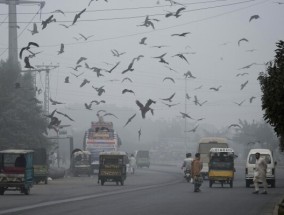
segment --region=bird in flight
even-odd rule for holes
[[[111,51],[113,55],[113,56],[118,57],[119,57],[127,52],[119,52],[115,49],[111,50]]]
[[[37,28],[37,24],[35,23],[33,23],[33,29],[28,31],[32,32],[30,33],[33,35],[37,33],[39,33]]]
[[[133,81],[128,77],[126,77],[122,79],[121,83],[127,80],[128,81],[132,83]]]
[[[181,7],[183,8],[179,8],[176,12],[171,12],[167,11],[169,12],[164,16],[167,18],[171,16],[175,16],[177,18],[181,16],[180,12],[181,14],[181,10],[182,11],[186,9],[185,7]]]
[[[64,15],[65,17],[65,13],[61,10],[58,9],[50,13],[60,13]]]
[[[185,78],[191,78],[195,79],[196,77],[192,75],[192,74],[189,70],[185,73],[184,74]]]
[[[77,75],[71,72],[71,74],[75,76],[77,78],[83,74],[85,73],[83,72]]]
[[[52,17],[54,16],[52,15],[45,20],[43,20],[41,26],[42,24],[42,29],[45,29],[49,23],[54,22],[56,22],[56,19]]]
[[[155,28],[155,27],[152,21],[151,22],[152,18],[151,20],[148,15],[147,15],[145,19],[143,24],[137,26],[143,26],[148,27],[151,26],[154,30]],[[159,20],[154,20],[157,21]]]
[[[150,110],[153,116],[154,113],[152,108],[150,108],[150,105],[154,103],[155,105],[156,101],[151,100],[153,99],[148,99],[148,100],[144,106],[140,101],[136,100],[136,104],[139,106],[142,116],[143,120],[145,117],[147,112]]]
[[[91,87],[96,90],[98,94],[98,96],[101,96],[104,92],[105,94],[105,90],[104,88],[103,90],[104,86],[102,86],[98,88],[97,88],[93,86]]]
[[[77,61],[76,63],[77,65],[81,63],[83,61],[88,59],[85,57],[80,57]]]
[[[163,57],[168,53],[165,53],[160,56],[154,57],[152,58],[157,58],[161,60],[159,62],[167,64],[169,64],[169,63],[165,61]]]
[[[125,127],[129,124],[136,115],[136,113],[130,117],[127,121],[124,126]]]
[[[179,73],[177,71],[168,66],[164,66],[167,68],[171,71],[176,72],[174,73]]]
[[[118,119],[119,119],[117,116],[111,113],[106,113],[102,116],[113,116]]]
[[[62,104],[66,104],[52,99],[51,97],[50,99],[49,99],[52,105]]]
[[[219,89],[223,86],[221,85],[217,87],[213,87],[209,88],[210,90],[219,91]]]
[[[180,112],[182,116],[182,118],[187,118],[194,119],[192,117],[185,113],[181,112]]]
[[[82,38],[86,41],[90,38],[94,36],[95,35],[85,36],[83,34],[79,33],[79,34],[81,37]]]
[[[94,104],[99,105],[101,103],[105,103],[105,100],[99,100],[101,101],[94,100],[90,102],[92,103],[96,103]]]
[[[64,28],[69,28],[70,26],[63,24],[58,24],[61,26],[66,27]],[[77,40],[79,40],[75,37],[72,37]]]
[[[238,73],[236,76],[236,77],[241,76],[248,75],[248,73],[246,72],[244,73]]]
[[[55,112],[57,113],[61,115],[62,115],[67,118],[71,121],[74,121],[74,119],[73,119],[69,116],[68,115],[58,111]]]
[[[22,48],[19,54],[20,59],[22,59],[22,57],[23,51],[28,50],[29,51],[31,47],[32,46],[39,47],[39,45],[37,43],[33,42],[29,42],[27,46]]]
[[[252,103],[253,101],[253,100],[257,97],[253,96],[251,98],[250,96],[249,102]]]
[[[64,44],[62,43],[61,42],[60,49],[58,52],[58,55],[63,53],[64,51]]]
[[[247,84],[248,84],[248,80],[242,84],[241,85],[240,91],[241,89],[242,91]]]
[[[170,108],[174,106],[181,104],[179,103],[173,104],[169,104],[162,102],[164,104]]]
[[[147,38],[148,37],[144,37],[140,40],[139,44],[143,45],[147,45],[145,42]]]
[[[163,80],[163,81],[168,80],[173,81],[171,82],[175,83],[175,80],[171,77],[165,77]]]
[[[246,101],[244,100],[242,101],[238,103],[239,102],[233,102],[236,104],[239,106],[240,106]]]
[[[81,82],[80,87],[82,87],[87,84],[91,82],[90,81],[86,79],[84,79],[82,83]]]
[[[189,34],[191,34],[191,32],[185,32],[183,33],[179,33],[181,34],[175,33],[177,34],[173,34],[170,36],[177,36],[184,37],[188,35]]]
[[[123,74],[129,71],[134,71],[134,70],[133,66],[136,58],[134,58],[128,66],[128,68],[123,71],[122,70],[122,74]]]
[[[172,102],[172,100],[175,95],[175,93],[173,93],[169,98],[161,99],[162,100]]]
[[[69,67],[67,68],[71,68],[75,71],[78,71],[78,68],[83,67],[80,65],[76,65],[76,67]]]
[[[64,82],[65,83],[70,83],[69,80],[69,76],[66,76]]]
[[[88,110],[92,110],[91,107],[92,107],[92,103],[89,104],[85,103],[84,104],[85,108]]]
[[[86,8],[84,9],[77,14],[75,15],[72,25],[74,25],[77,21],[79,17],[80,19],[80,17],[86,10]]]
[[[242,41],[248,42],[248,39],[244,38],[243,38],[238,41],[238,45],[239,47]]]
[[[250,23],[253,19],[259,19],[261,17],[258,15],[252,15],[249,20]]]
[[[110,73],[121,63],[119,62],[118,62],[109,70],[103,69],[107,72]]]
[[[171,56],[173,57],[177,56],[184,60],[189,64],[188,60],[187,60],[183,54],[180,53],[178,54]]]
[[[127,89],[123,89],[122,92],[122,94],[129,93],[133,93],[135,95],[134,91],[132,90]]]
[[[194,132],[192,133],[196,132],[196,131],[199,126],[200,125],[196,125],[195,127],[185,132]]]
[[[228,128],[235,127],[241,128],[242,127],[238,124],[232,124],[228,126]]]

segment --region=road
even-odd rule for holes
[[[33,187],[29,196],[26,196],[17,192],[7,191],[4,196],[0,196],[0,214],[13,214],[22,215],[39,214],[43,215],[48,214],[66,214],[71,215],[80,214],[129,215],[137,215],[141,214],[154,215],[161,214],[165,215],[202,214],[234,215],[235,214],[256,215],[272,213],[273,205],[278,202],[284,193],[284,168],[280,167],[277,170],[277,181],[275,189],[269,188],[269,195],[256,195],[252,194],[253,188],[245,188],[244,173],[244,168],[238,165],[233,189],[226,185],[222,188],[219,184],[214,184],[212,188],[209,188],[208,181],[204,181],[201,193],[193,193],[193,185],[185,181],[182,176],[181,170],[175,166],[151,166],[150,169],[138,169],[134,175],[128,175],[124,186],[116,186],[115,183],[107,182],[104,186],[98,185],[96,177],[68,177],[61,179],[50,181],[48,185],[40,184]]]

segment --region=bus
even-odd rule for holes
[[[199,142],[198,143],[198,147],[197,152],[200,153],[200,158],[203,163],[203,167],[201,171],[201,174],[203,178],[209,177],[208,176],[208,169],[209,157],[209,153],[211,148],[228,148],[228,142],[226,138],[214,137],[207,137],[205,138],[201,138]]]

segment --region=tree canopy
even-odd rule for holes
[[[274,129],[278,137],[280,137],[280,145],[283,152],[284,146],[283,140],[284,134],[284,41],[281,40],[276,43],[277,48],[275,51],[276,55],[274,60],[267,63],[267,67],[266,72],[261,72],[258,78],[263,95],[262,96],[262,108],[264,111],[264,120],[270,124]]]
[[[46,147],[48,142],[47,138],[44,135],[47,127],[47,123],[42,114],[42,109],[38,101],[36,100],[35,91],[33,87],[31,74],[21,74],[20,69],[17,65],[11,65],[8,63],[2,61],[0,64],[0,132],[0,149],[13,148],[27,148]]]

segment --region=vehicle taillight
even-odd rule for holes
[[[248,168],[245,168],[245,174],[248,174]]]

